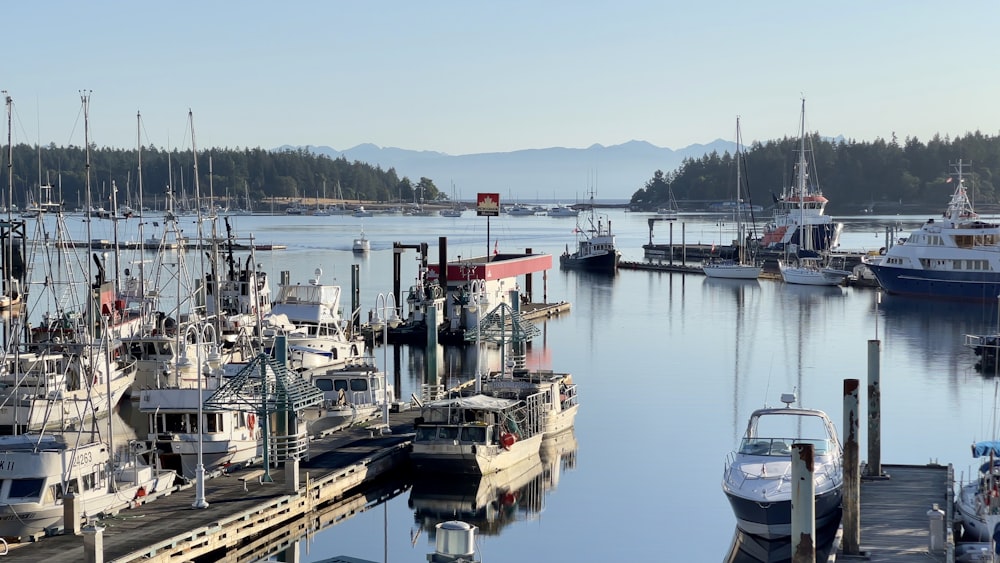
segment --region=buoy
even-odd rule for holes
[[[504,432],[501,436],[501,444],[504,448],[508,450],[513,446],[516,441],[516,436],[510,433]]]

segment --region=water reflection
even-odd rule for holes
[[[792,561],[792,553],[791,538],[784,538],[769,540],[760,537],[747,534],[736,528],[729,552],[724,559],[722,563],[780,563]],[[839,521],[831,525],[816,530],[817,547],[816,552],[816,561],[825,561],[834,547],[834,540],[839,527]]]
[[[459,476],[443,479],[437,474],[417,476],[413,483],[408,504],[414,511],[414,521],[422,532],[427,532],[429,541],[435,541],[436,525],[444,521],[459,520],[478,527],[479,533],[492,536],[499,535],[504,528],[514,522],[532,520],[543,510],[546,494],[557,487],[563,471],[575,468],[577,444],[574,432],[570,430],[543,441],[540,455],[533,456],[511,467],[490,475],[474,476]]]

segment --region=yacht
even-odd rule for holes
[[[556,206],[547,210],[546,214],[551,217],[576,217],[580,214],[578,210],[569,206],[561,204],[557,204]]]
[[[732,507],[740,529],[751,535],[772,539],[791,536],[791,490],[792,443],[808,443],[814,446],[813,474],[815,493],[815,527],[822,528],[840,519],[843,481],[842,450],[835,427],[824,411],[791,407],[797,399],[794,393],[785,393],[780,399],[787,405],[782,408],[766,408],[755,410],[751,415],[745,434],[736,450],[728,456],[724,472],[722,487]]]
[[[1000,485],[1000,441],[983,441],[972,444],[972,456],[979,459],[980,465],[977,478],[961,485],[955,499],[956,520],[962,524],[962,536],[965,541],[988,542],[993,538],[994,526],[1000,522],[1000,504],[997,500],[996,492]]]

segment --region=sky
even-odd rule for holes
[[[822,2],[636,1],[322,1],[100,2],[15,0],[4,4],[6,55],[0,63],[0,87],[13,98],[11,137],[15,143],[84,145],[81,91],[90,91],[89,139],[99,146],[133,148],[138,144],[186,148],[195,140],[198,149],[320,144],[343,151],[363,143],[456,155],[555,147],[580,148],[639,140],[674,149],[735,136],[735,118],[740,115],[744,143],[799,135],[800,99],[806,98],[806,130],[861,141],[955,136],[978,130],[993,135],[1000,133],[999,2],[906,0]]]

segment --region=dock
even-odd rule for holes
[[[415,409],[390,413],[391,434],[381,435],[376,431],[363,427],[351,428],[311,442],[309,459],[300,461],[297,480],[298,492],[293,491],[285,468],[271,468],[272,483],[262,482],[263,472],[258,466],[205,480],[205,489],[209,508],[193,509],[194,489],[191,484],[182,485],[170,495],[100,519],[95,523],[102,527],[103,561],[119,563],[207,560],[257,561],[294,544],[298,538],[323,526],[345,519],[403,491],[400,485],[394,485],[385,479],[406,465],[412,438],[413,423],[419,412]],[[81,536],[66,534],[43,538],[39,541],[13,544],[4,559],[8,561],[87,561],[83,542],[95,539],[86,532]]]
[[[863,478],[860,491],[860,546],[863,556],[847,556],[839,552],[831,561],[865,561],[873,563],[887,563],[919,561],[949,563],[954,562],[953,517],[953,467],[929,463],[923,466],[909,465],[882,465],[882,471],[886,478]],[[935,503],[945,512],[946,549],[936,553],[929,552],[930,538],[928,512]]]
[[[211,241],[204,241],[200,243],[190,241],[181,243],[167,242],[163,244],[154,242],[120,241],[116,243],[105,239],[95,239],[89,242],[85,241],[66,241],[60,245],[69,248],[88,248],[96,250],[109,250],[117,248],[121,250],[136,250],[140,249],[154,251],[163,249],[176,249],[181,246],[188,250],[206,248],[211,245]],[[220,247],[228,246],[237,251],[248,251],[252,249],[258,251],[286,250],[288,245],[274,244],[262,244],[228,243],[224,240],[219,240]]]

